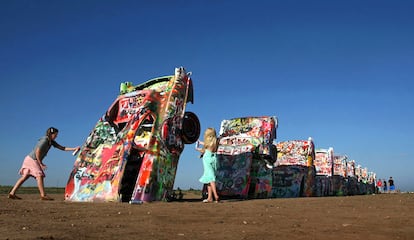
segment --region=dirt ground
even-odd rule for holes
[[[64,202],[62,194],[50,194],[56,201],[40,201],[37,194],[21,194],[22,200],[11,200],[4,194],[0,194],[0,239],[192,239],[291,239],[362,239],[367,240],[414,239],[414,194],[383,194],[360,196],[280,199],[242,200],[244,201],[226,200],[216,203],[202,203],[197,195],[185,194],[183,201],[145,203],[141,205],[131,205],[127,203],[84,203]]]

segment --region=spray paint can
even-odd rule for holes
[[[73,151],[72,155],[74,156],[79,152],[80,148],[76,149],[75,151]]]

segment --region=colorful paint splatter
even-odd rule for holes
[[[175,75],[153,79],[133,87],[131,83],[121,83],[120,94],[105,114],[101,117],[83,145],[77,157],[65,190],[65,199],[71,201],[149,201],[165,199],[173,189],[174,181],[179,157],[184,148],[184,144],[194,143],[198,138],[200,132],[198,119],[195,114],[185,112],[186,102],[193,102],[192,80],[183,68],[177,68]],[[194,126],[197,129],[185,129]],[[192,124],[185,124],[190,120]]]

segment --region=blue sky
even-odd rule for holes
[[[413,140],[414,102],[414,27],[413,2],[400,0],[390,1],[375,0],[319,1],[160,1],[37,1],[0,1],[0,110],[1,153],[0,185],[13,185],[19,176],[18,171],[24,158],[50,125],[61,130],[57,141],[64,146],[81,146],[95,124],[117,96],[120,82],[129,81],[137,84],[158,76],[172,75],[175,67],[183,66],[193,73],[195,101],[187,106],[187,110],[197,113],[203,130],[208,127],[219,129],[221,120],[237,117],[271,115],[279,117],[278,141],[313,138],[317,148],[333,147],[336,154],[344,154],[381,178],[394,177],[397,189],[414,191],[412,172],[414,168]],[[201,188],[198,180],[202,173],[202,164],[193,145],[187,145],[180,159],[175,186],[182,188]],[[45,182],[46,186],[65,186],[75,159],[70,153],[52,149],[45,160],[48,167]],[[37,185],[32,178],[25,185]]]

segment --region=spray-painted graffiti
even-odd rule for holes
[[[253,117],[237,118],[229,120],[223,120],[221,124],[217,157],[218,166],[217,173],[217,186],[220,196],[225,197],[236,197],[245,198],[253,196],[259,198],[268,197],[270,193],[272,184],[272,174],[266,166],[267,162],[273,162],[276,158],[276,153],[275,148],[272,143],[276,136],[277,121],[276,117],[266,117]]]
[[[333,195],[338,196],[344,196],[348,194],[348,186],[347,179],[344,177],[339,175],[335,175],[331,177],[331,181],[333,186]]]
[[[269,169],[263,161],[256,160],[258,161],[253,161],[251,171],[251,180],[250,187],[249,198],[267,198],[271,196],[272,186],[273,181],[272,176],[272,169]]]
[[[314,180],[315,172],[314,167],[300,166],[290,165],[283,165],[279,166],[273,170],[273,184],[271,196],[279,198],[299,197],[308,196],[314,196],[313,190],[315,179]]]
[[[334,189],[331,178],[334,170],[333,165],[333,148],[327,149],[315,149],[315,158],[314,163],[316,171],[316,177],[315,196],[328,196],[333,195]]]
[[[356,177],[352,176],[348,176],[347,179],[347,195],[355,195],[359,194],[358,185],[358,181]]]
[[[120,88],[121,93],[96,125],[89,135],[76,159],[73,170],[70,175],[65,192],[65,199],[72,201],[123,201],[136,200],[147,201],[160,200],[172,190],[176,172],[179,156],[184,147],[184,143],[192,143],[197,140],[200,131],[198,118],[192,113],[188,119],[185,109],[187,101],[193,102],[193,92],[191,79],[183,68],[178,68],[175,75],[154,79],[133,87],[131,83],[123,83]],[[194,123],[186,125],[196,127],[190,131],[183,131],[183,118]],[[192,132],[192,136],[185,136],[185,141],[181,138],[188,132]]]
[[[328,148],[330,149],[316,149],[315,152],[315,157],[314,164],[316,169],[317,175],[330,176],[334,175],[333,174],[333,148]]]
[[[331,184],[330,177],[323,175],[316,175],[315,180],[315,196],[319,197],[324,196],[328,196],[332,195],[333,188],[332,188]]]
[[[273,173],[273,178],[272,197],[293,197],[312,196],[314,195],[315,177],[315,169],[313,165],[315,154],[314,144],[311,138],[307,140],[297,140],[285,141],[277,143],[277,153],[278,151],[277,159]]]
[[[278,154],[277,159],[275,166],[282,165],[292,165],[309,166],[313,166],[313,161],[315,157],[315,151],[313,142],[310,137],[308,140],[297,140],[285,141],[277,143],[277,150]]]
[[[334,171],[334,175],[338,175],[344,177],[348,176],[347,175],[347,161],[348,157],[343,155],[334,155],[334,168],[333,166]]]
[[[219,145],[217,153],[219,166],[217,181],[219,194],[224,197],[259,198],[268,198],[323,196],[365,194],[370,192],[375,178],[375,174],[368,172],[366,168],[355,166],[355,161],[348,161],[346,156],[334,156],[333,148],[316,150],[312,139],[304,140],[293,140],[272,144],[276,136],[277,120],[266,117],[248,117],[228,120],[223,120],[220,128]],[[269,160],[273,161],[269,168]],[[272,122],[276,123],[273,128]]]
[[[354,177],[356,176],[355,172],[356,174],[355,169],[355,161],[353,160],[349,161],[348,161],[346,165],[347,167],[347,175],[345,176],[350,177]]]
[[[286,166],[281,166],[278,168],[273,170],[273,184],[271,196],[274,197],[297,197],[301,196],[303,189],[303,185],[301,186],[302,182],[304,182],[303,175],[300,169],[299,169],[294,166],[291,169]]]
[[[249,187],[250,179],[250,171],[252,160],[253,154],[250,152],[246,152],[235,155],[231,155],[217,154],[218,169],[217,170],[217,188],[222,196],[229,196],[236,197],[234,196],[245,198],[247,197]]]
[[[256,147],[256,151],[260,154],[265,155],[269,155],[274,154],[272,145],[273,141],[276,137],[277,121],[277,117],[246,117],[244,118],[237,118],[229,120],[223,120],[221,124],[220,133],[220,144],[225,145],[244,145],[249,143]]]

